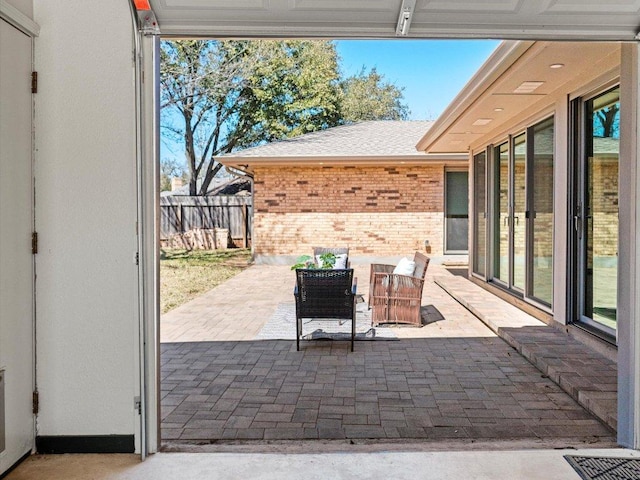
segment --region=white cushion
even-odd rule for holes
[[[347,259],[348,255],[346,254],[337,254],[336,256],[336,260],[333,268],[336,269],[346,269],[347,267]]]
[[[415,262],[404,257],[403,257],[395,268],[392,274],[397,274],[409,276],[413,276],[415,268]]]
[[[336,254],[335,257],[335,262],[333,268],[334,269],[345,269],[348,267],[346,266],[348,255],[346,254]],[[320,255],[316,255],[316,264],[320,269],[322,265],[322,261]]]

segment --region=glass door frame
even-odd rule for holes
[[[513,137],[511,134],[506,140],[490,146],[491,152],[491,174],[492,210],[491,241],[492,250],[491,253],[492,261],[491,263],[492,269],[490,277],[492,282],[494,282],[503,288],[510,290],[513,283],[513,172],[512,164]],[[500,217],[501,212],[499,207],[500,199],[500,183],[498,177],[500,170],[500,148],[507,144],[507,214],[505,219],[507,224],[507,263],[506,282],[496,275],[500,270],[498,266],[500,262],[500,250],[498,246],[500,242],[500,233],[499,228],[503,222]]]
[[[556,121],[555,115],[550,115],[528,127],[526,140],[527,144],[526,173],[526,198],[525,203],[526,233],[525,273],[526,277],[524,294],[528,302],[552,311],[553,299],[553,288],[550,301],[537,297],[535,291],[535,246],[535,220],[539,212],[536,211],[536,187],[536,168],[540,168],[536,164],[536,146],[535,137],[537,127],[544,125],[550,120],[553,128],[551,157],[552,165],[552,176],[551,201],[552,228],[550,245],[552,258],[551,265],[553,265],[555,230],[557,228],[553,219],[554,213],[554,191],[553,184],[555,180],[556,158],[555,143]],[[553,272],[551,280],[553,284]]]
[[[528,177],[530,152],[529,151],[530,140],[529,142],[528,128],[509,136],[505,140],[495,144],[489,145],[491,170],[490,174],[491,210],[492,223],[489,232],[489,243],[491,247],[491,270],[489,278],[494,283],[519,297],[524,297],[528,278],[526,262],[529,249],[528,229],[526,214],[523,219],[525,231],[525,286],[521,288],[514,285],[514,275],[515,241],[514,237],[515,215],[515,139],[524,135],[526,148],[525,159],[525,186],[529,184]],[[506,219],[508,224],[507,261],[507,282],[496,276],[497,268],[497,262],[499,262],[497,243],[499,239],[498,227],[500,222],[498,205],[499,195],[497,177],[500,167],[500,161],[499,148],[506,144],[508,145],[507,190],[507,215]],[[530,189],[525,187],[524,210],[528,211]]]
[[[617,331],[583,314],[585,301],[587,240],[585,235],[587,227],[586,221],[588,212],[586,203],[587,187],[587,137],[590,131],[587,127],[587,103],[620,87],[619,81],[571,100],[570,105],[571,139],[570,144],[569,193],[568,197],[569,201],[568,209],[570,219],[568,227],[569,251],[568,273],[567,278],[568,282],[567,289],[569,297],[567,317],[570,322],[594,332],[615,344]]]
[[[533,223],[535,176],[535,139],[536,127],[550,120],[555,124],[555,115],[552,114],[532,124],[515,134],[508,135],[506,139],[487,146],[487,157],[489,162],[488,173],[489,177],[487,185],[488,190],[490,223],[487,229],[488,234],[487,243],[490,249],[490,258],[488,264],[487,278],[491,283],[517,297],[547,312],[552,313],[552,301],[548,302],[534,295],[534,250],[535,244]],[[500,199],[499,171],[500,167],[500,148],[508,144],[507,190],[507,219],[508,227],[507,258],[507,281],[498,277],[500,257],[500,231],[501,223],[499,203]],[[515,231],[516,221],[524,230],[521,248],[524,249],[524,285],[520,286],[516,285],[516,246]],[[517,139],[524,139],[525,146],[524,159],[523,186],[516,183],[516,143]],[[516,206],[516,190],[519,186],[525,188],[524,196]],[[519,211],[521,215],[516,216]]]
[[[472,153],[471,158],[470,182],[472,183],[472,190],[470,193],[473,204],[473,208],[471,209],[472,217],[470,224],[472,233],[470,238],[471,242],[469,253],[470,253],[470,269],[471,275],[486,281],[489,276],[490,272],[488,272],[490,252],[487,247],[490,247],[489,238],[489,228],[486,227],[491,216],[488,210],[490,205],[489,196],[491,186],[489,172],[491,163],[491,145],[485,148]],[[484,224],[484,232],[478,232],[478,205],[476,201],[478,196],[476,178],[477,178],[476,165],[476,161],[480,156],[484,156],[483,162],[484,172],[483,178],[484,198],[483,204]],[[484,261],[482,267],[483,272],[478,272],[476,267],[480,266],[478,260],[478,240],[484,238]]]

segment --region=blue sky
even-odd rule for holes
[[[344,77],[359,73],[364,65],[368,72],[373,66],[388,81],[403,89],[405,103],[410,107],[412,120],[431,120],[437,118],[498,45],[499,41],[475,40],[388,40],[384,41],[372,40],[345,40],[336,42],[337,51],[341,58],[341,66]]]
[[[499,43],[499,41],[481,40],[402,40],[339,40],[335,41],[343,77],[359,74],[364,65],[367,72],[374,67],[383,75],[385,81],[390,82],[403,89],[404,100],[411,112],[409,120],[432,120],[436,119],[488,57]],[[183,146],[162,135],[161,158],[176,158],[180,163],[184,162]]]

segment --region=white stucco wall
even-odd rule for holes
[[[619,208],[618,314],[617,342],[618,346],[618,442],[623,446],[640,450],[640,400],[637,395],[640,390],[640,329],[637,321],[640,316],[640,234],[639,230],[640,218],[639,200],[640,196],[640,179],[638,165],[640,154],[640,124],[638,120],[640,101],[638,90],[640,75],[640,52],[637,45],[629,43],[622,46],[621,79],[620,140]]]
[[[566,95],[556,99],[554,118],[555,141],[553,179],[554,184],[553,191],[553,212],[554,216],[553,247],[553,302],[552,307],[554,320],[564,325],[569,323],[567,318],[568,298],[567,272],[568,264],[567,248],[568,240],[567,226],[569,221],[567,205],[569,160],[568,156],[570,135],[569,130],[569,102]]]
[[[39,234],[39,253],[37,257],[37,375],[41,409],[38,421],[38,436],[133,434],[135,429],[134,397],[137,393],[137,267],[133,264],[136,245],[135,125],[131,19],[127,1],[102,2],[34,0],[34,16],[42,31],[35,43],[35,62],[39,75],[39,91],[36,97],[36,227]]]

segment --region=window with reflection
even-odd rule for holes
[[[484,277],[486,273],[486,257],[487,253],[486,242],[486,224],[487,220],[486,215],[486,152],[482,152],[474,156],[473,165],[473,172],[474,186],[473,190],[474,208],[473,223],[474,221],[473,248],[473,272]]]
[[[531,206],[529,210],[530,223],[531,255],[530,261],[531,267],[531,276],[530,295],[548,305],[552,305],[553,293],[553,245],[554,217],[553,201],[554,159],[554,119],[550,118],[534,126],[532,131],[533,141],[531,168]]]

